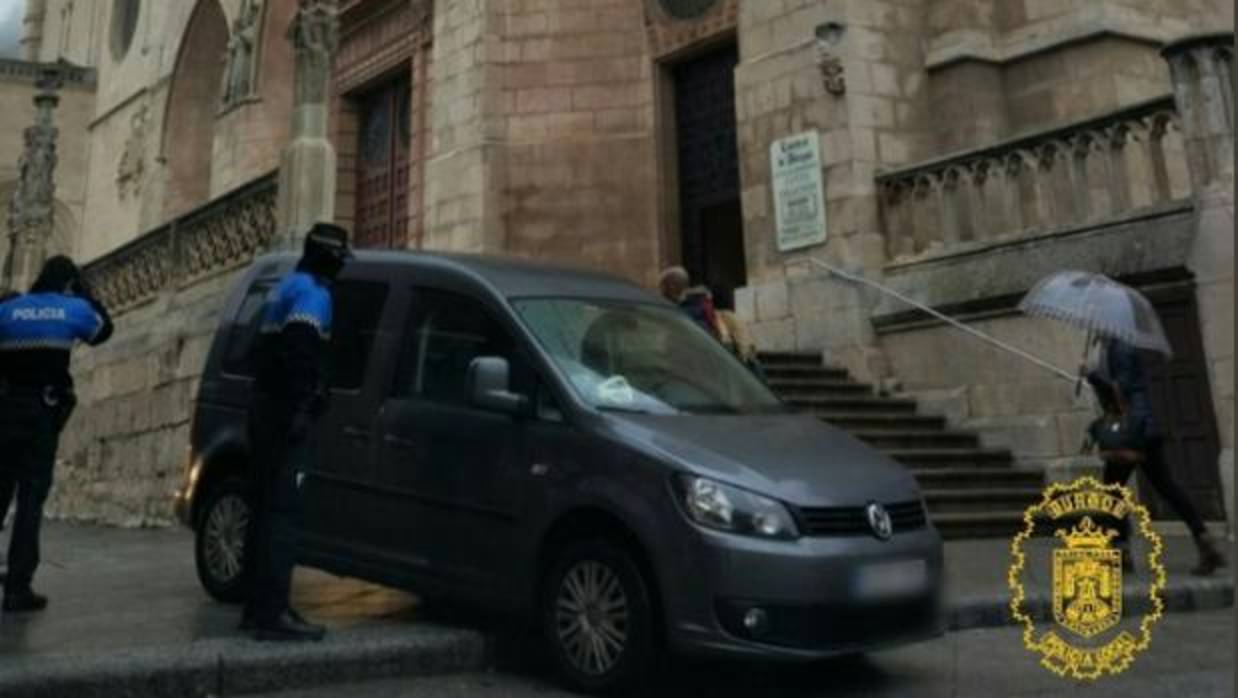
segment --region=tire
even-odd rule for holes
[[[554,554],[542,583],[539,606],[542,630],[548,651],[564,681],[576,690],[592,693],[608,693],[638,687],[648,677],[657,655],[658,634],[656,613],[651,599],[650,584],[630,551],[623,545],[604,539],[591,539],[565,544]]]
[[[219,601],[231,604],[242,603],[245,598],[245,549],[246,533],[252,514],[248,483],[241,478],[228,478],[210,488],[201,506],[195,533],[195,561],[199,581],[210,596]]]

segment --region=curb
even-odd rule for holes
[[[151,697],[204,698],[317,687],[366,680],[415,677],[486,670],[494,663],[496,640],[483,631],[419,624],[411,627],[355,628],[332,632],[324,642],[305,644],[270,644],[225,637],[193,642],[187,645],[120,652],[105,656],[60,655],[44,657],[9,667],[0,666],[0,694],[8,698],[146,698]],[[1164,589],[1165,613],[1231,608],[1235,599],[1233,581],[1227,577],[1175,582]],[[961,599],[950,604],[946,625],[951,632],[1014,625],[1007,594]],[[1139,595],[1139,586],[1124,589],[1124,613],[1134,616],[1146,614],[1151,604]],[[1051,597],[1036,593],[1025,602],[1031,616],[1040,621],[1052,619]]]
[[[1234,602],[1234,581],[1228,577],[1194,579],[1172,582],[1163,590],[1164,612],[1176,612],[1214,610],[1232,607]],[[947,621],[949,631],[1010,626],[1017,624],[1009,611],[1010,597],[1007,593],[962,599],[950,603]],[[1139,592],[1146,587],[1126,586],[1123,592],[1123,616],[1145,616],[1151,608],[1149,598]],[[1052,597],[1042,593],[1029,594],[1024,603],[1028,615],[1036,621],[1052,621]]]
[[[79,698],[145,698],[149,696],[176,696],[180,698],[199,698],[314,687],[354,681],[434,675],[482,670],[490,663],[491,644],[481,632],[418,624],[417,628],[348,630],[333,632],[324,642],[300,644],[261,643],[222,637],[169,648],[153,648],[104,656],[51,656],[0,671],[0,694],[8,698],[38,698],[64,696]]]

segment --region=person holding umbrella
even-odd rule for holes
[[[1199,576],[1209,576],[1226,562],[1193,503],[1172,476],[1165,458],[1164,435],[1153,412],[1141,349],[1172,357],[1172,351],[1153,306],[1142,294],[1103,275],[1070,271],[1057,273],[1041,281],[1020,303],[1020,309],[1029,314],[1056,319],[1086,330],[1089,334],[1079,375],[1091,385],[1106,415],[1094,422],[1089,435],[1105,462],[1103,476],[1105,484],[1125,484],[1138,467],[1152,487],[1165,498],[1191,531],[1200,559],[1190,573]],[[1129,534],[1129,521],[1121,522],[1118,541],[1125,542]],[[1093,346],[1101,350],[1090,366],[1087,358]],[[1130,570],[1129,555],[1124,554],[1123,565]]]

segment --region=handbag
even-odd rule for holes
[[[1116,415],[1108,414],[1094,420],[1089,429],[1089,434],[1097,449],[1101,451],[1111,451],[1128,450],[1144,452],[1146,446],[1146,437],[1142,419],[1132,419],[1131,415]]]

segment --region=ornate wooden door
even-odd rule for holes
[[[360,97],[358,129],[355,242],[357,247],[384,248],[404,248],[408,243],[411,134],[411,83],[402,77]]]
[[[735,106],[734,72],[738,62],[737,46],[731,45],[683,62],[674,67],[676,128],[678,151],[678,175],[683,264],[692,276],[694,283],[706,283],[724,292],[746,284],[746,277],[740,203],[739,160]]]

